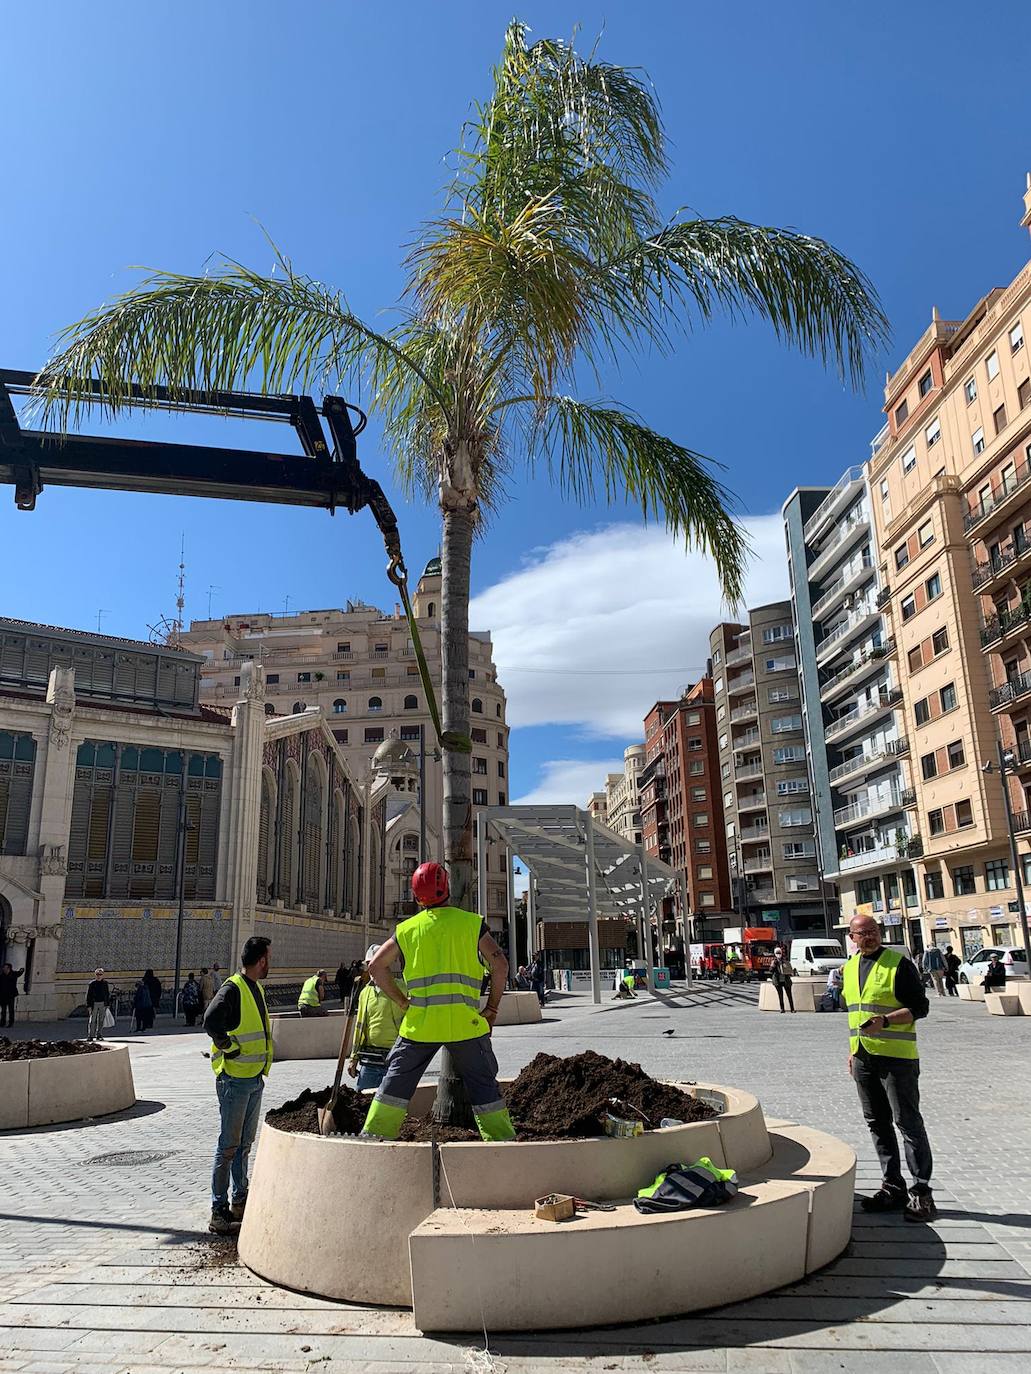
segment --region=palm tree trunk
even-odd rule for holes
[[[469,737],[468,622],[474,513],[466,501],[456,507],[449,500],[443,512],[441,608],[442,722],[444,731]],[[453,905],[462,906],[472,892],[472,846],[471,765],[469,752],[447,748],[443,749],[443,830],[445,862],[449,873]],[[450,1054],[444,1050],[432,1119],[446,1125],[473,1127],[474,1120],[462,1080],[455,1071]],[[485,894],[479,894],[479,906],[485,909]]]

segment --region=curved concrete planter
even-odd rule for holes
[[[504,991],[495,1024],[501,1026],[516,1024],[533,1024],[542,1022],[542,1008],[535,992],[514,991]]]
[[[136,1101],[128,1048],[124,1046],[105,1046],[102,1053],[59,1056],[51,1058],[0,1064],[0,1129],[13,1129],[74,1121],[106,1115],[131,1107]]]
[[[273,1282],[336,1300],[413,1306],[421,1329],[467,1329],[480,1323],[449,1289],[461,1280],[447,1265],[469,1266],[470,1229],[476,1240],[477,1291],[484,1295],[488,1324],[496,1329],[599,1324],[624,1319],[612,1305],[614,1287],[627,1285],[627,1318],[669,1315],[751,1295],[796,1279],[832,1258],[846,1245],[851,1227],[853,1154],[845,1145],[814,1132],[809,1146],[768,1133],[759,1102],[748,1093],[716,1085],[696,1085],[688,1090],[723,1107],[720,1118],[646,1133],[638,1138],[543,1142],[442,1144],[440,1148],[440,1205],[434,1206],[431,1146],[425,1143],[373,1143],[356,1138],[287,1134],[266,1124],[261,1134],[239,1246],[244,1264]],[[704,1155],[736,1169],[744,1187],[730,1208],[661,1218],[643,1218],[629,1205],[560,1225],[531,1218],[532,1200],[553,1191],[614,1203],[630,1198],[673,1159],[692,1160]],[[435,1089],[427,1084],[413,1098],[413,1114],[428,1111]],[[315,1213],[337,1217],[334,1227],[311,1229]],[[668,1261],[674,1265],[666,1281],[655,1282]],[[669,1231],[641,1232],[659,1220]],[[567,1234],[581,1239],[567,1248]]]
[[[796,1012],[818,1012],[820,999],[826,990],[826,978],[795,978],[792,983],[793,1000]],[[761,983],[758,1010],[769,1012],[780,1012],[780,1007],[776,988],[771,981],[767,980]]]
[[[344,1024],[344,1011],[336,1009],[321,1017],[301,1017],[299,1013],[272,1014],[270,1018],[274,1061],[302,1059],[338,1059]]]

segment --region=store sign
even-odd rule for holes
[[[935,919],[935,927],[940,929],[945,928],[945,929],[949,928],[949,918],[946,916],[937,916]]]
[[[884,917],[883,925],[887,927],[898,926],[902,926],[902,916],[889,914]]]
[[[1003,913],[1003,908],[1000,906],[993,906],[989,908],[989,916],[1001,916]]]

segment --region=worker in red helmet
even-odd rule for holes
[[[367,966],[371,979],[404,1013],[398,1037],[388,1056],[386,1072],[368,1111],[362,1134],[396,1140],[418,1082],[439,1049],[446,1046],[463,1081],[481,1137],[491,1141],[514,1139],[514,1130],[497,1081],[498,1066],[491,1044],[491,1032],[507,979],[509,963],[479,915],[447,904],[450,893],[447,873],[439,863],[426,863],[417,868],[411,880],[413,894],[422,910],[398,925],[394,936],[379,947]],[[399,989],[390,971],[399,954],[404,959],[405,992]],[[491,975],[488,1001],[481,1013],[479,1004],[484,964]]]

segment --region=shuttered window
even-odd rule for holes
[[[0,731],[0,855],[23,855],[26,851],[34,774],[36,747],[32,735]]]

